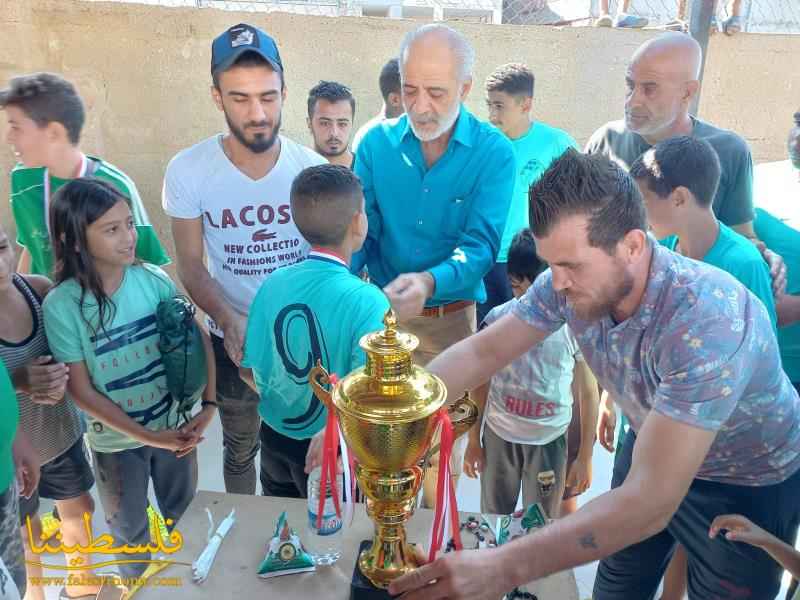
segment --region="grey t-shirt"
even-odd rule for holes
[[[720,221],[730,227],[750,222],[754,219],[753,200],[753,164],[750,150],[745,140],[734,132],[716,127],[699,119],[693,118],[693,137],[707,141],[717,152],[721,167],[721,176],[718,190],[713,201],[713,211]],[[624,120],[607,123],[595,132],[586,145],[585,152],[591,154],[600,153],[613,160],[627,171],[635,160],[652,146],[639,135],[626,129]]]

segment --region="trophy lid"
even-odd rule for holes
[[[415,336],[397,330],[397,319],[391,308],[384,317],[385,329],[364,335],[359,342],[367,357],[365,366],[344,378],[336,389],[333,400],[338,409],[354,417],[376,423],[399,423],[417,420],[431,415],[443,405],[446,398],[446,392],[443,382],[437,377],[412,363],[412,353],[419,343]]]
[[[393,310],[389,308],[383,320],[385,329],[364,335],[359,342],[360,346],[367,354],[367,365],[371,374],[379,378],[385,378],[403,374],[411,363],[411,353],[420,345],[417,337],[397,330],[397,320]],[[386,371],[387,367],[393,367]]]

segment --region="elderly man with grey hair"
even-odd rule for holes
[[[471,90],[474,50],[462,34],[442,24],[428,24],[407,33],[400,50],[401,97],[406,114],[396,119],[388,120],[371,129],[358,147],[354,171],[362,180],[370,229],[362,251],[353,258],[353,270],[357,272],[367,266],[372,281],[384,288],[404,329],[418,336],[420,343],[413,360],[424,365],[447,348],[476,331],[476,302],[483,302],[486,296],[482,280],[495,261],[509,209],[514,181],[514,159],[512,145],[499,131],[475,118],[462,104]],[[431,506],[438,474],[438,457],[434,458],[424,484],[424,501]],[[456,482],[463,462],[463,446],[454,449],[450,467]]]

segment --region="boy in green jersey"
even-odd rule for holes
[[[80,177],[92,176],[109,182],[131,201],[131,208],[138,232],[137,257],[143,261],[158,265],[168,264],[170,260],[148,219],[146,212],[133,181],[118,168],[96,157],[84,154],[79,147],[80,134],[85,120],[84,105],[74,86],[58,75],[50,73],[36,73],[13,78],[7,88],[0,90],[0,107],[6,111],[8,126],[7,141],[12,147],[20,162],[11,173],[10,200],[17,231],[17,242],[22,248],[18,269],[19,273],[28,273],[50,276],[53,269],[53,256],[49,236],[48,216],[50,200],[57,190],[69,180]]]

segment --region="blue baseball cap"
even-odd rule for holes
[[[255,52],[261,56],[277,71],[283,73],[283,67],[275,40],[260,29],[247,24],[242,23],[228,29],[213,41],[211,57],[211,71],[212,75],[217,72],[227,70],[244,52]]]

